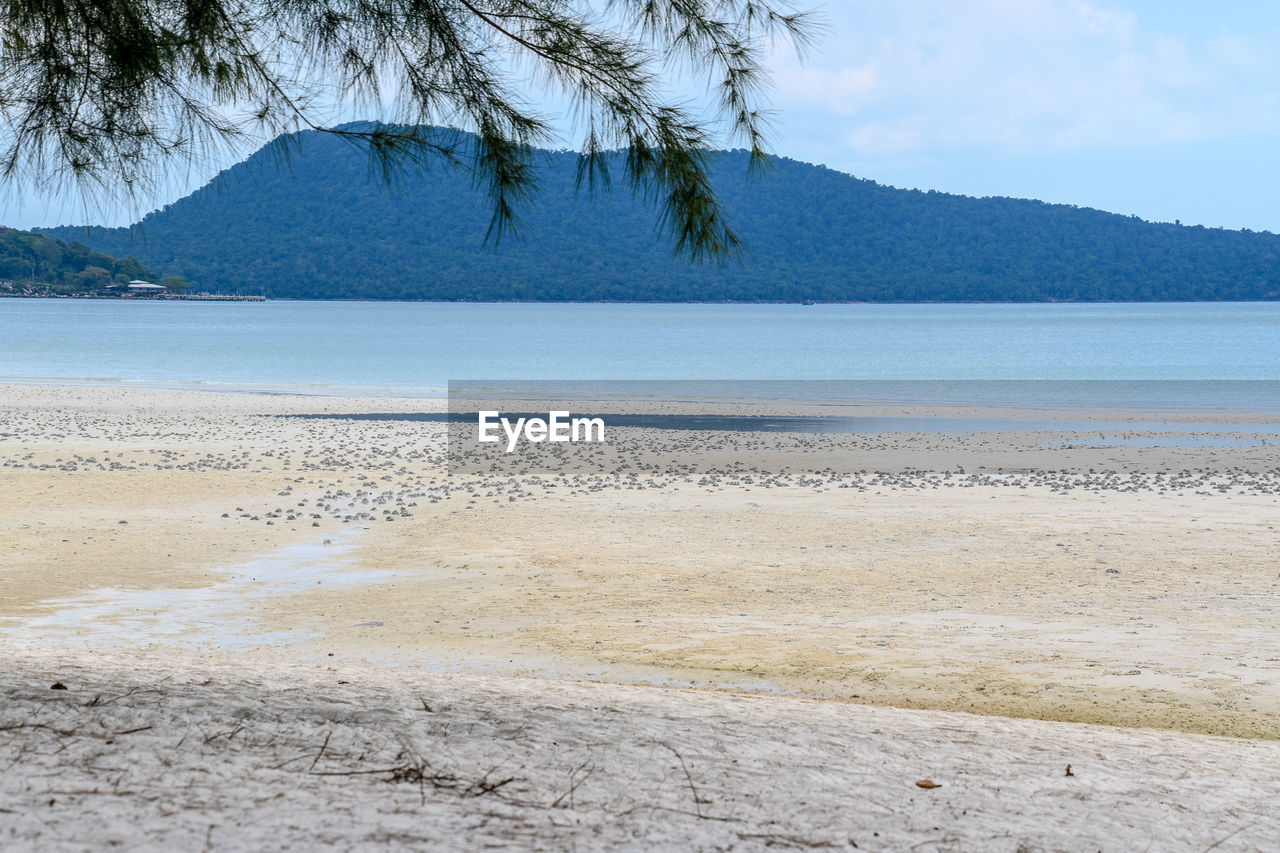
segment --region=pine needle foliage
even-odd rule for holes
[[[0,36],[0,177],[27,192],[70,186],[88,199],[150,192],[174,164],[193,164],[220,152],[255,148],[264,138],[307,128],[337,135],[367,150],[372,165],[390,183],[399,170],[424,168],[443,159],[468,168],[492,201],[491,239],[516,231],[519,211],[538,187],[534,148],[554,139],[553,120],[530,106],[530,90],[564,97],[583,133],[577,180],[591,192],[611,187],[606,151],[624,149],[625,185],[655,204],[676,251],[695,259],[724,259],[740,247],[709,184],[706,151],[729,140],[750,150],[753,170],[768,163],[765,53],[780,39],[804,49],[821,26],[810,14],[771,0],[245,0],[4,0]],[[673,77],[704,74],[714,107],[699,110],[670,96]],[[324,118],[339,106],[382,116],[381,122],[332,126]],[[430,126],[451,125],[474,133],[477,141],[463,147]]]

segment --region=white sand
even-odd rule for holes
[[[852,850],[1263,850],[1280,840],[1280,743],[706,692],[537,680],[395,674],[383,671],[268,668],[162,658],[27,655],[11,651],[0,684],[0,846],[17,850],[339,849],[752,850],[771,848]],[[914,784],[927,777],[942,787],[925,791]]]

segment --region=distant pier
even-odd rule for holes
[[[196,294],[171,294],[161,297],[168,300],[199,301],[224,301],[247,302],[263,302],[267,301],[266,297],[261,295],[244,295],[200,293]]]

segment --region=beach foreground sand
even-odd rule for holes
[[[1273,612],[1280,597],[1280,462],[1275,445],[1147,450],[1136,463],[1119,449],[1076,447],[1064,474],[1033,435],[1017,468],[981,468],[990,438],[855,439],[888,473],[841,471],[789,477],[649,472],[644,476],[450,477],[439,425],[396,416],[443,408],[442,401],[220,394],[134,389],[0,386],[0,638],[7,700],[0,735],[6,788],[0,827],[28,847],[172,846],[431,846],[617,847],[652,840],[671,849],[835,845],[882,849],[1180,849],[1256,849],[1280,834],[1266,816],[1280,727],[1280,651]],[[716,437],[725,456],[758,436]]]
[[[941,850],[1260,850],[1280,838],[1278,743],[712,692],[513,678],[426,675],[341,667],[284,668],[160,657],[10,655],[0,682],[0,845],[17,849],[354,849]]]

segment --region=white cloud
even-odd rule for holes
[[[776,101],[784,124],[825,124],[829,137],[863,156],[922,153],[968,148],[1014,151],[1077,150],[1199,141],[1280,130],[1280,42],[1272,36],[1241,32],[1169,33],[1136,11],[1082,0],[855,0],[826,7],[833,30],[803,65],[785,53],[776,59]]]

